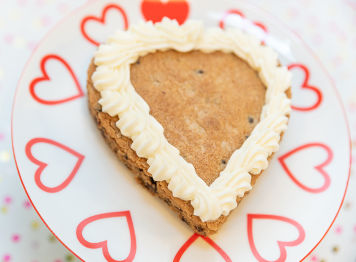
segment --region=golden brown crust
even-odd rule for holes
[[[180,217],[186,223],[196,232],[203,235],[209,235],[217,232],[221,225],[226,221],[227,217],[222,215],[215,221],[202,222],[200,218],[193,215],[193,208],[190,203],[174,197],[169,189],[167,184],[165,181],[159,182],[154,181],[148,171],[148,166],[146,159],[138,157],[136,153],[130,147],[132,140],[122,135],[119,129],[116,127],[117,117],[112,117],[101,111],[101,107],[98,101],[100,98],[100,93],[94,88],[91,77],[96,68],[95,64],[92,62],[89,67],[87,84],[89,107],[90,111],[103,135],[106,141],[121,161],[135,174],[138,181],[145,187],[153,193],[165,201]],[[252,185],[254,185],[260,174],[252,176]],[[290,89],[286,92],[289,97],[291,96]],[[241,201],[241,198],[237,198],[237,203]],[[142,64],[142,57],[140,62]]]

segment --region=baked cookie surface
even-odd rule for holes
[[[232,54],[227,54],[220,52],[205,54],[199,51],[184,53],[170,50],[147,55],[131,66],[131,81],[137,92],[148,104],[151,110],[150,112],[164,128],[164,134],[170,144],[176,147],[184,158],[195,167],[197,174],[209,185],[218,177],[220,172],[224,169],[233,152],[241,146],[258,122],[265,99],[265,88],[255,71],[250,68],[247,63]]]

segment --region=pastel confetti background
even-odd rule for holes
[[[16,85],[25,64],[35,47],[42,38],[58,21],[75,8],[85,3],[85,0],[0,0],[0,262],[45,262],[49,261],[54,262],[77,261],[52,235],[41,221],[31,206],[22,188],[17,173],[11,150],[10,123],[12,102]],[[269,12],[300,35],[318,56],[335,81],[344,102],[349,118],[353,140],[353,145],[356,149],[356,10],[356,0],[301,0],[295,1],[273,0],[249,0],[253,3]],[[342,210],[334,225],[326,237],[306,261],[316,262],[351,261],[356,261],[356,187],[355,170],[352,171],[349,189]],[[356,162],[355,156],[352,162]]]

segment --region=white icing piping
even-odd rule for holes
[[[102,110],[112,116],[118,116],[120,120],[116,124],[122,134],[133,140],[131,147],[139,157],[146,158],[149,165],[149,172],[155,181],[167,181],[169,189],[175,197],[191,202],[194,209],[194,215],[199,216],[202,221],[216,220],[222,215],[226,215],[237,206],[236,197],[241,197],[251,189],[251,174],[258,174],[268,166],[268,157],[278,150],[281,133],[287,128],[288,116],[290,112],[290,101],[284,92],[290,87],[290,75],[286,67],[279,67],[276,53],[267,46],[262,46],[258,40],[236,29],[229,29],[225,31],[218,28],[204,29],[201,22],[189,21],[180,27],[175,20],[164,19],[162,22],[154,24],[150,22],[133,26],[127,31],[119,31],[109,38],[106,44],[101,45],[95,56],[96,71],[92,77],[95,88],[102,94],[99,102],[102,106]],[[225,168],[217,179],[209,186],[197,175],[194,166],[181,157],[178,149],[168,143],[164,135],[164,129],[150,113],[150,109],[146,102],[136,92],[130,80],[130,64],[134,63],[139,57],[158,50],[162,51],[172,49],[182,52],[197,50],[208,53],[215,51],[221,51],[234,54],[246,61],[256,71],[267,88],[265,105],[262,110],[260,122],[256,126],[249,137],[242,146],[233,153]]]

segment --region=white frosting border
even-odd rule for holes
[[[95,56],[96,70],[92,77],[95,88],[102,94],[99,102],[102,106],[102,110],[110,115],[120,117],[116,124],[122,134],[133,140],[131,147],[139,157],[146,158],[149,165],[149,172],[155,181],[167,181],[169,189],[175,197],[191,202],[194,209],[194,215],[199,216],[203,222],[217,219],[222,215],[226,215],[237,206],[236,197],[243,197],[245,193],[251,189],[251,174],[258,174],[268,166],[268,157],[279,149],[280,134],[287,128],[289,114],[291,109],[290,100],[284,92],[290,87],[290,74],[286,68],[279,66],[277,55],[271,48],[261,45],[258,40],[236,29],[222,30],[218,28],[204,29],[202,23],[197,21],[189,21],[180,27],[176,21],[165,18],[162,22],[154,24],[149,22],[131,26],[128,31],[118,31],[108,39],[107,43],[100,46]],[[162,51],[172,49],[182,52],[197,50],[208,53],[215,51],[220,51],[233,53],[244,60],[256,71],[267,88],[265,101],[259,122],[243,145],[233,153],[226,166],[217,179],[209,186],[197,175],[193,166],[180,156],[178,149],[171,145],[164,136],[164,129],[150,113],[150,109],[148,105],[135,90],[130,80],[130,65],[140,57],[158,50]]]

